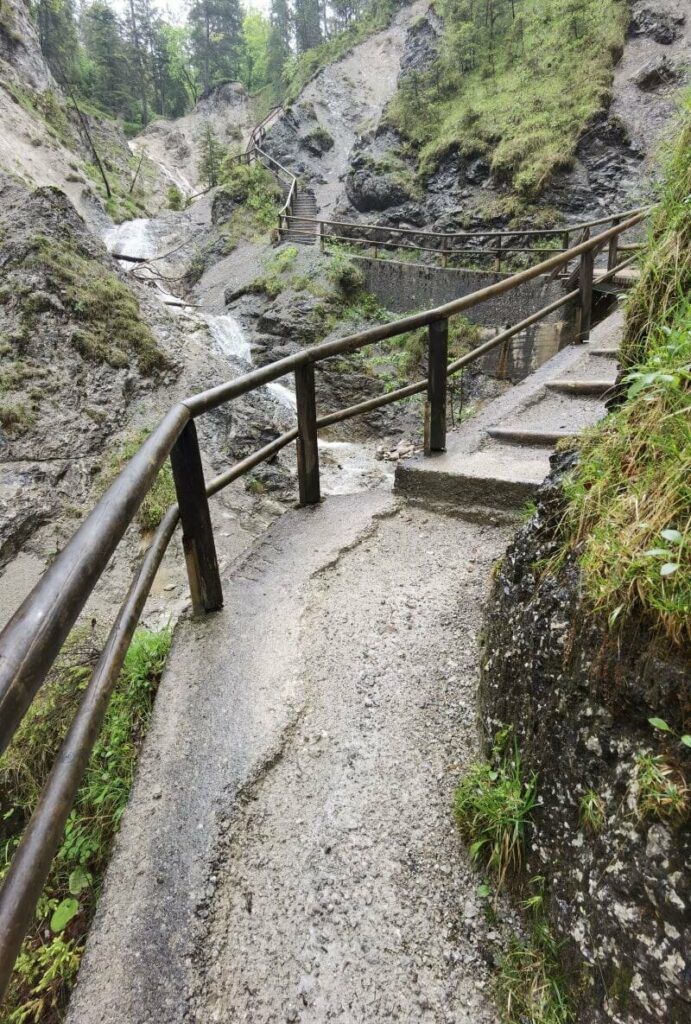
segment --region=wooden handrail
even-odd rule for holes
[[[446,366],[446,325],[448,318],[513,289],[576,258],[585,257],[644,219],[642,213],[518,274],[441,306],[309,348],[191,397],[173,407],[130,460],[0,634],[0,752],[5,750],[102,573],[167,457],[171,458],[179,504],[167,511],[131,585],[30,822],[15,853],[0,892],[0,999],[4,991],[55,853],[123,660],[158,568],[179,520],[183,520],[183,539],[194,609],[197,614],[219,607],[222,597],[206,499],[294,440],[298,442],[300,492],[305,504],[319,501],[318,429],[427,389],[429,430],[426,434],[426,452],[442,449],[445,443],[445,378],[583,293],[574,290]],[[424,326],[430,329],[430,369],[428,379],[320,418],[315,414],[314,365],[330,358]],[[283,434],[205,485],[193,419],[227,402],[290,373],[295,373],[298,404],[298,427]],[[605,275],[615,277],[620,265]]]

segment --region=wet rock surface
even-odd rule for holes
[[[674,820],[640,816],[636,796],[636,756],[661,753],[688,778],[691,759],[675,738],[666,743],[647,721],[660,716],[681,733],[691,696],[688,658],[655,638],[644,622],[634,622],[620,635],[609,631],[604,618],[587,611],[578,564],[569,558],[555,574],[544,569],[545,561],[557,550],[558,525],[563,502],[560,480],[574,456],[555,456],[555,471],[540,492],[537,514],[518,533],[501,564],[486,613],[481,692],[483,725],[488,739],[505,723],[514,728],[526,772],[537,771],[539,803],[528,842],[526,874],[545,876],[550,920],[563,950],[571,985],[579,1000],[578,1024],[681,1024],[689,1015],[688,909],[690,836],[688,825]],[[580,804],[587,790],[598,794],[603,818],[599,829],[586,826]]]

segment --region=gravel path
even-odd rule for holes
[[[213,880],[197,941],[190,1011],[193,1022],[372,1022],[386,1020],[488,1024],[497,1018],[487,993],[488,968],[483,955],[487,927],[474,896],[477,883],[455,831],[451,813],[452,790],[460,772],[476,752],[475,700],[480,612],[492,562],[507,542],[502,531],[404,508],[373,521],[373,528],[314,576],[302,611],[299,642],[304,665],[304,706],[286,734],[279,754],[237,800],[211,876]]]

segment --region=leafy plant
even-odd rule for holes
[[[531,813],[536,804],[537,775],[531,772],[525,779],[517,742],[509,743],[506,735],[498,734],[489,760],[474,763],[456,789],[454,806],[456,819],[462,834],[470,844],[470,856],[475,861],[484,861],[497,876],[500,886],[508,872],[518,870],[522,863],[526,833],[530,823]]]
[[[167,190],[167,201],[169,209],[176,211],[184,210],[185,202],[185,198],[179,187],[172,183]]]

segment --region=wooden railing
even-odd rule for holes
[[[366,250],[368,255],[379,259],[383,253],[423,254],[436,257],[443,268],[460,260],[466,265],[475,264],[486,268],[489,263],[499,273],[519,257],[532,259],[569,251],[572,246],[589,238],[593,229],[607,225],[615,226],[646,210],[641,207],[572,225],[549,228],[444,232],[321,218],[297,217],[293,212],[298,185],[296,176],[265,151],[263,144],[269,128],[286,110],[280,105],[271,109],[265,117],[253,130],[244,153],[239,159],[245,162],[260,161],[287,189],[285,202],[278,215],[278,241],[284,239],[294,225],[318,238],[321,250],[325,251],[329,243],[354,246]],[[616,265],[618,256],[618,234],[611,241],[608,256],[608,270]]]
[[[46,677],[70,631],[166,459],[170,458],[178,503],[166,512],[131,584],[81,702],[0,890],[0,997],[4,991],[55,853],[140,615],[169,542],[180,522],[194,614],[200,615],[219,609],[224,599],[207,499],[295,440],[300,504],[312,505],[320,501],[318,430],[426,390],[424,451],[429,455],[445,448],[447,378],[571,301],[580,303],[582,324],[589,325],[593,256],[643,219],[641,213],[527,270],[444,305],[303,350],[180,402],[159,423],[29,594],[0,635],[0,754],[6,749]],[[205,482],[195,419],[289,373],[295,374],[298,424],[209,482]],[[424,327],[429,331],[427,379],[337,411],[318,417],[315,396],[315,366],[330,358]],[[581,262],[579,286],[448,365],[448,319],[542,275],[551,273],[575,259]],[[632,257],[606,275],[612,278]]]
[[[384,253],[424,254],[436,257],[443,268],[452,265],[479,265],[500,272],[518,257],[538,258],[567,251],[575,244],[588,238],[592,229],[606,225],[614,226],[642,212],[644,208],[636,209],[573,225],[547,229],[487,230],[450,232],[438,232],[414,228],[398,228],[385,225],[302,217],[287,216],[279,226],[279,233],[283,238],[293,224],[312,231],[318,236],[322,252],[331,243],[352,246],[365,250],[367,255],[378,258]],[[609,269],[616,264],[618,235],[613,241],[608,263]]]

